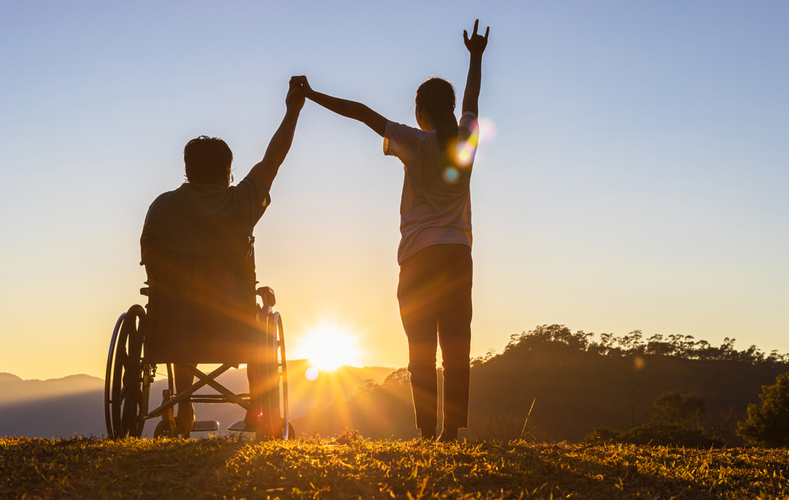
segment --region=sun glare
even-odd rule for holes
[[[481,143],[489,143],[493,142],[497,135],[498,130],[496,125],[490,118],[480,117],[478,121],[479,127],[479,134]]]
[[[359,349],[357,343],[357,337],[346,330],[334,326],[324,325],[308,331],[299,343],[299,348],[295,350],[297,355],[306,357],[312,366],[319,370],[330,371],[344,365],[356,365],[359,361]],[[317,373],[311,373],[313,375],[317,377]]]

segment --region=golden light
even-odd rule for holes
[[[322,325],[308,331],[299,341],[294,351],[296,356],[307,358],[312,366],[319,370],[329,371],[345,365],[358,365],[360,355],[357,337],[345,329],[331,325]],[[313,372],[309,376],[317,376],[317,373]]]
[[[466,142],[460,143],[456,150],[456,161],[460,166],[467,167],[472,164],[476,147],[470,140]]]
[[[468,139],[464,141],[459,141],[456,146],[455,155],[457,164],[462,167],[468,167],[472,165],[480,137],[480,130],[476,122],[470,127],[470,135]]]
[[[306,379],[311,381],[315,381],[318,377],[319,375],[319,371],[316,367],[312,366],[310,366],[310,367],[306,369],[305,374]]]

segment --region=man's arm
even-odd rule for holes
[[[388,120],[365,105],[358,102],[341,99],[314,91],[310,86],[305,76],[295,76],[291,78],[291,85],[296,84],[301,86],[304,90],[304,96],[329,110],[346,117],[357,120],[369,126],[374,132],[383,137],[385,132],[386,124]]]
[[[479,20],[476,20],[474,26],[472,37],[470,39],[465,29],[463,35],[465,44],[470,53],[470,62],[462,106],[462,112],[473,112],[477,117],[478,111],[478,100],[481,84],[481,74],[482,56],[487,44],[489,31],[488,26],[484,37],[477,34]]]
[[[263,159],[251,169],[250,174],[262,178],[267,190],[270,190],[274,179],[291,146],[299,114],[304,104],[305,97],[302,88],[297,85],[291,85],[286,98],[286,113],[279,127],[271,139]]]

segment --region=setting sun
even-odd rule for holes
[[[333,370],[344,365],[358,365],[360,355],[357,336],[342,328],[331,325],[322,325],[309,330],[298,342],[294,353],[299,357],[306,357],[312,366],[320,370]]]

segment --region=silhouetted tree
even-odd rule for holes
[[[700,427],[700,417],[705,408],[704,400],[693,394],[684,394],[676,390],[661,395],[656,399],[651,409],[652,418],[650,423],[634,427],[622,432],[604,427],[597,427],[584,438],[584,442],[593,443],[618,442],[645,445],[656,445],[665,446],[669,445],[702,448],[719,447],[723,445],[724,441],[717,437],[709,437]]]
[[[642,339],[644,334],[639,330],[635,330],[621,337],[617,337],[610,333],[602,333],[598,342],[593,340],[595,334],[578,331],[574,333],[564,325],[537,325],[535,329],[510,336],[510,341],[505,349],[505,353],[514,350],[528,349],[537,343],[555,342],[565,344],[578,350],[616,357],[622,357],[632,355],[659,355],[701,360],[724,360],[744,362],[755,365],[765,363],[783,365],[788,365],[788,354],[780,354],[774,350],[768,357],[754,345],[743,351],[737,351],[734,347],[735,339],[725,338],[720,347],[715,347],[705,340],[696,341],[692,335],[671,334],[665,338],[661,333],[649,337],[646,344]],[[475,366],[488,361],[492,357],[487,355],[473,359]]]
[[[748,417],[745,422],[738,422],[738,434],[751,444],[769,447],[788,448],[788,373],[778,375],[775,384],[762,386],[762,393],[760,394],[761,404],[749,404],[747,411]]]
[[[673,354],[674,349],[671,344],[663,341],[663,335],[657,334],[649,338],[645,351],[646,354],[663,355],[669,355]]]
[[[495,349],[491,348],[486,353],[484,356],[480,356],[473,358],[471,362],[471,366],[478,366],[483,364],[491,360],[496,354]]]
[[[677,425],[690,430],[698,429],[700,427],[701,417],[705,410],[705,404],[703,400],[694,394],[682,394],[680,391],[676,390],[661,395],[656,399],[651,409],[651,422],[662,425]]]
[[[631,417],[631,424],[633,427],[636,423],[636,409],[639,404],[643,401],[643,397],[644,391],[640,389],[638,392],[635,392],[626,396],[629,401],[628,408],[630,409]]]

